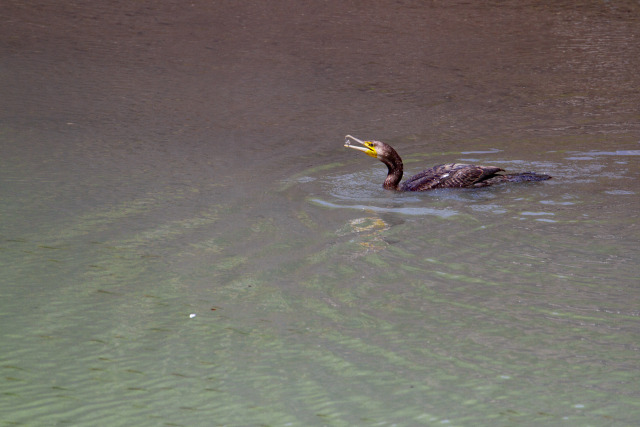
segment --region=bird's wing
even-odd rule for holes
[[[493,177],[498,173],[503,171],[503,169],[496,167],[469,165],[463,165],[465,166],[457,169],[450,175],[450,177],[447,182],[447,187],[456,188],[472,187],[477,186],[482,186],[486,180]]]
[[[494,176],[497,173],[503,171],[501,168],[452,163],[450,164],[439,165],[424,171],[408,179],[403,185],[403,189],[409,191],[422,191],[439,188],[460,188],[477,186],[481,186],[483,181]]]
[[[443,169],[448,165],[439,165],[423,171],[409,178],[402,184],[402,188],[406,191],[425,191],[434,188],[439,182],[438,178],[447,172]]]

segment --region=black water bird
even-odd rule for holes
[[[478,188],[504,182],[517,182],[542,181],[551,179],[551,176],[532,172],[509,174],[503,174],[504,170],[498,167],[454,163],[438,165],[417,174],[400,184],[403,174],[403,163],[397,152],[388,144],[378,141],[363,141],[346,134],[344,146],[358,150],[383,162],[388,168],[388,174],[383,184],[383,188],[391,190],[404,191],[424,191],[442,188]],[[351,140],[360,144],[363,146],[352,145]]]

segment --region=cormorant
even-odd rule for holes
[[[383,184],[383,188],[391,190],[406,191],[424,191],[441,188],[472,188],[483,187],[503,182],[515,182],[542,181],[551,179],[551,176],[532,172],[509,174],[501,174],[504,170],[497,167],[454,163],[438,165],[417,174],[400,184],[403,174],[403,163],[396,151],[388,144],[378,141],[362,141],[350,135],[346,135],[344,146],[358,150],[383,162],[388,168],[388,174]],[[350,139],[362,145],[358,146],[352,145]]]

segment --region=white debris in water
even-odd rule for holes
[[[189,318],[195,318],[196,316],[196,314],[195,313],[191,313],[189,316]]]

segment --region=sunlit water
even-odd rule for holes
[[[461,3],[290,4],[124,3],[108,8],[47,3],[38,6],[9,1],[1,7],[3,97],[0,103],[0,262],[3,268],[0,289],[0,425],[151,425],[306,426],[398,425],[505,426],[517,425],[628,426],[640,421],[640,308],[638,232],[640,153],[638,6],[622,2],[552,7],[516,2],[490,6]],[[552,181],[467,190],[401,194],[383,190],[384,164],[341,146],[345,133],[387,141],[399,150],[407,175],[443,162],[472,162],[553,175]]]

